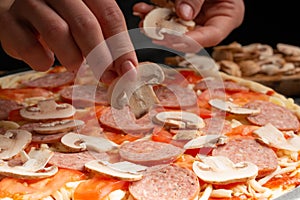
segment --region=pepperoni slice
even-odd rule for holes
[[[150,131],[154,128],[154,125],[152,124],[148,114],[137,120],[132,112],[131,113],[128,107],[126,107],[121,110],[114,109],[109,107],[104,110],[99,120],[102,125],[108,130],[115,131],[119,131],[127,133],[136,134],[146,133]]]
[[[93,106],[94,104],[101,105],[108,105],[107,92],[107,88],[99,86],[93,85],[73,85],[75,86],[70,86],[63,89],[60,93],[61,98],[65,101],[72,103],[73,106],[78,107],[84,107]]]
[[[225,118],[219,117],[215,117],[211,118],[208,118],[204,119],[205,125],[205,127],[200,130],[207,135],[218,134],[223,135],[227,133],[231,132],[232,128],[230,122],[226,121]]]
[[[98,153],[94,152],[84,151],[85,152],[73,153],[65,153],[55,152],[48,163],[51,165],[57,166],[57,167],[70,169],[79,170],[84,170],[84,164],[88,162],[97,159],[105,161],[109,161],[109,155],[103,152],[104,153]]]
[[[245,105],[246,108],[255,109],[260,109],[260,113],[251,115],[246,118],[253,124],[256,125],[263,126],[269,123],[270,123],[274,126],[280,130],[285,131],[291,130],[295,131],[299,130],[300,126],[300,124],[298,118],[291,111],[284,107],[270,102],[258,100],[256,100]]]
[[[36,79],[25,82],[23,84],[28,87],[45,88],[55,88],[72,83],[74,81],[75,75],[74,73],[67,71],[63,71],[65,72],[55,73],[49,73],[42,77],[36,78]]]
[[[200,188],[198,179],[196,175],[191,170],[179,167],[175,165],[169,165],[156,170],[154,170],[148,173],[140,180],[132,183],[129,187],[129,191],[132,196],[137,200],[170,200],[168,199],[177,200],[193,200],[198,194]]]
[[[166,86],[162,86],[154,88],[154,90],[159,100],[161,105],[166,108],[177,109],[181,108],[190,107],[197,105],[197,98],[196,93],[192,90],[182,86],[178,85],[170,85]]]
[[[224,146],[220,146],[212,151],[212,156],[226,156],[235,163],[240,163],[238,162],[246,161],[251,162],[257,165],[259,170],[258,177],[262,177],[267,175],[271,173],[277,169],[278,164],[276,155],[274,151],[270,148],[262,145],[251,138],[236,138],[228,141]]]
[[[148,140],[139,140],[141,141],[137,141],[125,143],[120,147],[120,156],[125,160],[135,163],[147,166],[152,166],[162,164],[167,164],[172,162],[178,158],[184,151],[183,149],[170,144],[160,142],[156,142]]]
[[[226,81],[222,82],[217,80],[211,79],[203,79],[197,83],[194,88],[194,90],[199,90],[203,91],[207,89],[220,89],[224,88],[227,92],[245,92],[249,91],[249,88],[242,86],[235,82],[231,81]]]
[[[7,120],[10,112],[13,110],[16,110],[21,108],[24,106],[22,106],[16,102],[12,100],[4,99],[0,99],[0,120]]]

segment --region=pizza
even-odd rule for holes
[[[204,76],[196,70],[181,68],[177,69],[161,66],[165,78],[158,84],[147,85],[158,99],[146,113],[136,116],[127,104],[119,109],[111,104],[109,87],[96,80],[88,66],[82,68],[75,74],[69,72],[62,66],[56,66],[45,72],[29,71],[0,78],[0,199],[65,200],[101,199],[106,200],[139,200],[170,199],[174,200],[217,199],[273,199],[296,188],[300,183],[299,137],[300,123],[300,107],[292,100],[259,83],[217,72],[214,76]],[[116,97],[117,101],[124,98],[124,94]],[[118,84],[125,87],[120,91],[126,90],[126,84]],[[138,103],[143,103],[143,99],[139,99]]]

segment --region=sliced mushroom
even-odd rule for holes
[[[182,35],[195,26],[195,24],[192,20],[187,22],[171,16],[175,16],[175,14],[173,10],[169,8],[161,8],[157,7],[151,11],[146,15],[144,20],[143,23],[143,27],[145,34],[149,37],[153,39],[159,40],[163,40],[164,38],[164,33],[176,35]]]
[[[52,134],[64,132],[69,132],[74,130],[78,130],[84,126],[84,121],[80,120],[60,120],[62,121],[57,121],[46,123],[40,123],[39,126],[35,127],[34,128],[33,130],[38,133],[41,134]]]
[[[103,161],[95,160],[94,160],[85,164],[85,168],[88,170],[99,173],[108,175],[117,178],[124,180],[130,181],[134,181],[141,180],[143,176],[142,172],[146,170],[148,168],[145,166],[139,165],[129,162],[125,161],[116,163],[111,163]]]
[[[300,145],[299,147],[300,141],[300,136],[297,135],[292,132],[290,132],[290,136],[286,139],[283,133],[271,124],[270,123],[258,129],[253,132],[256,136],[258,136],[260,141],[268,145],[269,146],[274,147],[278,149],[282,149],[296,152],[300,151]]]
[[[140,63],[137,69],[137,79],[134,81],[130,80],[130,78],[126,74],[119,79],[116,80],[115,83],[110,86],[108,92],[110,98],[110,102],[111,106],[117,109],[123,109],[127,104],[131,109],[131,111],[135,114],[136,118],[139,118],[149,111],[149,110],[153,105],[158,103],[158,100],[153,90],[153,85],[162,83],[165,77],[163,71],[160,66],[154,63],[148,62]]]
[[[30,132],[23,130],[15,130],[11,129],[13,130],[8,130],[4,135],[0,135],[0,159],[6,160],[11,158],[19,153],[30,143],[32,138],[32,134]]]
[[[220,110],[235,114],[257,114],[261,111],[258,109],[250,109],[242,107],[229,101],[225,101],[220,99],[211,99],[210,101],[209,99],[209,104],[214,107],[220,109]]]
[[[225,136],[215,134],[210,135],[200,136],[196,138],[191,140],[184,145],[184,149],[195,149],[205,147],[215,147],[218,145],[225,144],[227,141],[227,137]]]
[[[118,145],[107,139],[102,137],[90,136],[74,133],[71,132],[63,136],[61,139],[62,144],[69,148],[71,152],[78,152],[88,150],[99,152],[105,152],[110,151],[118,147]]]
[[[32,148],[28,154],[27,157],[27,159],[22,166],[26,171],[29,171],[36,172],[44,169],[51,158],[54,154],[54,152],[53,152],[47,148],[35,149],[37,148]]]
[[[286,55],[291,56],[299,56],[300,54],[300,47],[292,45],[282,43],[278,43],[276,47],[277,47],[277,50]]]
[[[252,179],[256,177],[258,173],[258,168],[255,164],[248,162],[242,162],[235,164],[228,158],[223,156],[210,156],[208,157],[201,158],[201,161],[195,161],[193,164],[193,170],[199,178],[209,183],[221,185],[239,182],[245,182]]]
[[[240,69],[239,65],[232,61],[227,60],[223,60],[219,62],[220,68],[220,70],[226,73],[234,76],[241,77],[242,75],[242,73]]]
[[[15,122],[11,121],[9,121],[1,120],[0,123],[0,129],[3,128],[1,129],[8,130],[13,129],[17,129],[21,126]]]
[[[35,120],[59,119],[70,117],[74,115],[76,111],[76,110],[72,105],[65,103],[61,104],[57,104],[53,99],[49,100],[39,101],[39,102],[36,106],[32,106],[26,107],[20,110],[20,115],[26,119]]]
[[[202,128],[206,125],[205,124],[202,118],[197,115],[193,113],[182,111],[168,111],[164,112],[160,112],[156,114],[153,118],[153,120],[155,123],[163,125],[167,127],[172,127],[182,129],[195,129]]]

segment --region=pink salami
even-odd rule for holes
[[[129,187],[129,191],[132,196],[137,200],[194,200],[197,196],[200,188],[198,179],[196,175],[189,169],[181,168],[175,165],[169,165],[156,170],[150,172],[145,174],[143,178],[139,181],[133,182]]]
[[[13,110],[19,109],[23,107],[24,106],[22,106],[16,102],[12,100],[4,99],[0,99],[0,120],[7,120],[10,112]]]
[[[213,89],[211,90],[219,89],[223,89],[229,92],[245,92],[249,91],[249,88],[242,86],[235,82],[231,81],[224,81],[224,82],[213,79],[203,79],[197,83],[194,87],[194,90],[199,90],[203,91],[207,89]]]
[[[285,131],[291,130],[295,131],[299,130],[300,126],[299,120],[298,119],[291,111],[284,107],[273,103],[264,101],[256,100],[245,105],[246,108],[256,109],[260,109],[260,113],[251,115],[246,118],[252,123],[256,125],[262,126],[267,124],[270,123],[274,126],[280,130]]]

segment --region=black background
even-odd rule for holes
[[[247,0],[245,3],[246,9],[243,24],[235,30],[223,41],[219,44],[228,44],[234,41],[236,41],[244,45],[257,42],[261,43],[268,44],[275,48],[278,42],[300,46],[300,32],[299,28],[300,24],[299,7],[296,5],[297,1],[288,0],[282,1],[270,1],[264,0],[260,1],[256,0]],[[141,0],[117,0],[126,18],[128,28],[131,29],[138,27],[139,18],[132,15],[132,8],[133,4]],[[16,60],[6,55],[2,49],[0,49],[0,70],[13,70],[21,68],[29,68],[26,64],[21,61]],[[166,52],[161,52],[156,49],[149,49],[144,51],[137,51],[138,56],[140,61],[149,61],[162,62],[163,58],[170,54]],[[141,34],[138,40],[149,40]],[[207,48],[207,52],[211,52],[212,48]],[[135,35],[133,39],[134,41],[137,39]],[[59,64],[58,61],[54,64]]]

